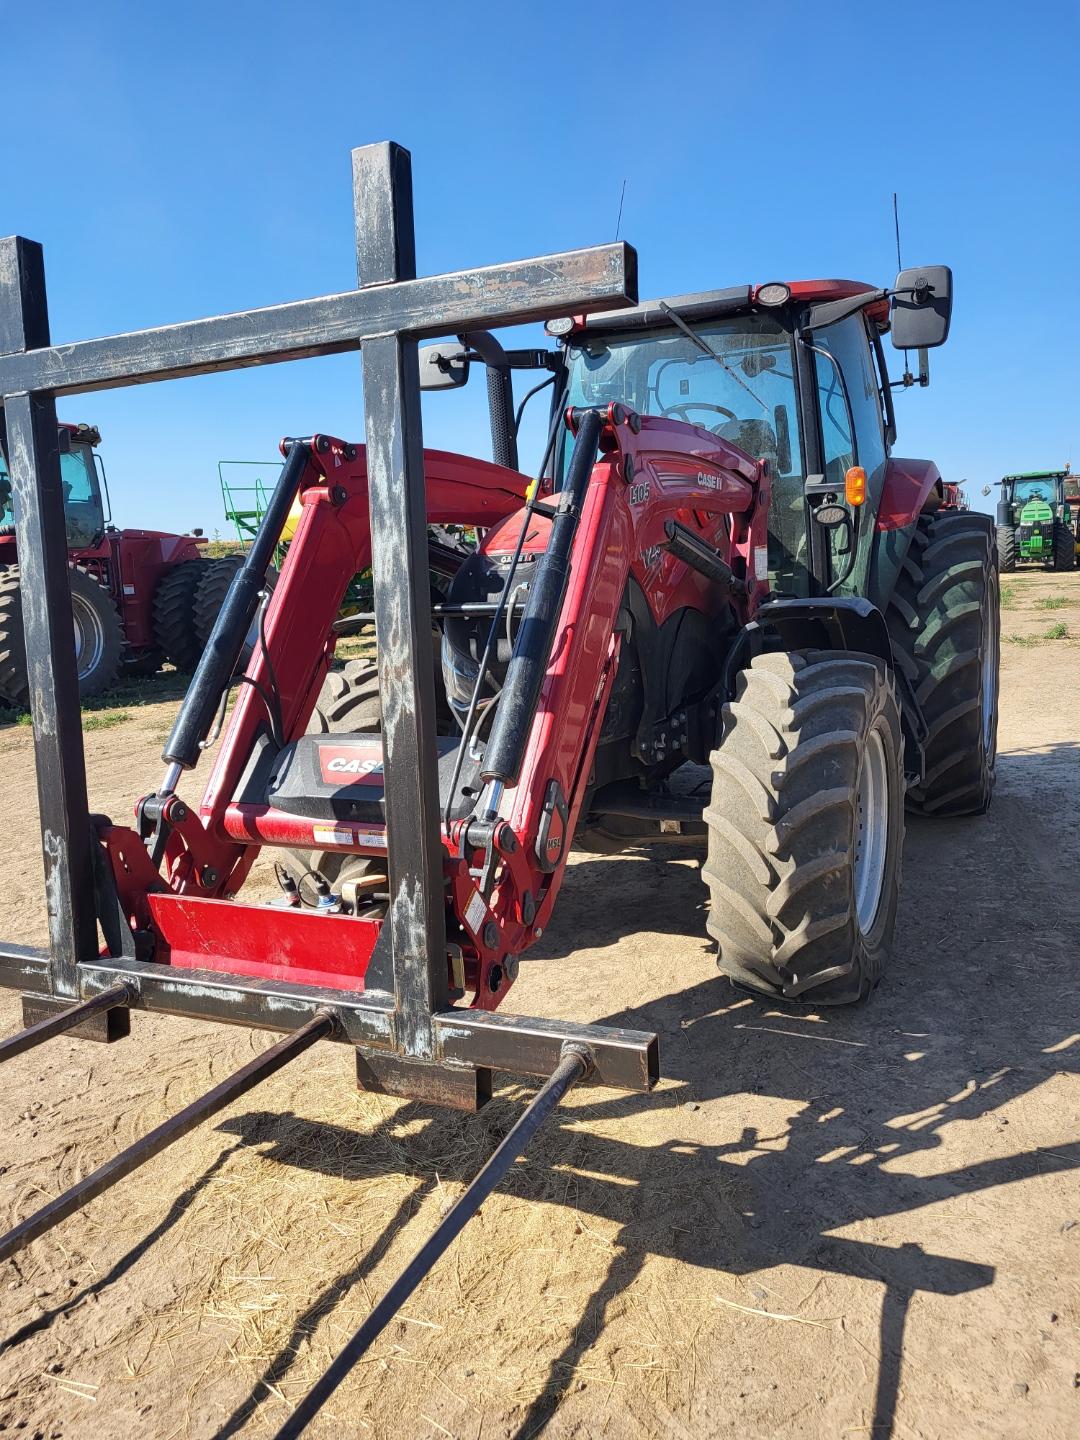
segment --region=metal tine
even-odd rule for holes
[[[228,1078],[29,1217],[0,1238],[0,1261],[5,1260],[111,1187],[145,1162],[274,1073],[305,1051],[319,1039],[330,1035],[338,1023],[330,1011],[320,1011],[307,1023],[256,1057]]]
[[[372,1344],[502,1179],[573,1085],[592,1070],[592,1059],[585,1045],[566,1044],[558,1066],[535,1096],[486,1164],[357,1331],[274,1436],[274,1440],[296,1440]]]
[[[6,1039],[0,1041],[0,1063],[21,1054],[30,1049],[73,1028],[94,1015],[129,1003],[134,997],[133,988],[123,982],[109,987],[87,1000],[73,1005],[67,1009],[27,1027]]]

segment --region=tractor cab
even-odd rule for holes
[[[84,424],[76,425],[61,423],[58,432],[68,549],[87,550],[100,544],[109,521],[108,494],[103,466],[95,448],[100,442],[100,433],[96,427]],[[14,537],[15,531],[11,481],[4,452],[0,447],[0,538]]]
[[[486,365],[494,460],[517,469],[516,415],[509,380],[515,368],[553,369],[552,410],[624,404],[639,414],[678,419],[720,437],[771,468],[771,491],[767,564],[770,587],[777,597],[866,596],[880,607],[886,602],[904,560],[915,512],[950,505],[944,483],[933,464],[890,458],[896,430],[892,390],[929,383],[928,350],[946,342],[951,315],[952,279],[947,266],[903,270],[890,290],[842,279],[741,286],[647,302],[626,310],[548,321],[547,332],[559,340],[559,351],[504,351],[492,335],[458,337],[464,348],[433,345],[420,350],[421,388],[441,390],[466,383],[471,360]],[[546,484],[558,491],[568,470],[574,437],[562,426],[554,437]],[[890,331],[893,347],[918,355],[918,373],[890,379],[881,338]]]

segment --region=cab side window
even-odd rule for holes
[[[823,447],[824,472],[826,481],[842,489],[846,472],[855,462],[854,428],[843,381],[836,364],[824,354],[815,353],[816,378]],[[820,337],[815,336],[815,343],[822,349]]]
[[[883,416],[874,363],[864,320],[861,315],[854,315],[825,330],[814,332],[814,344],[834,356],[843,374],[843,387],[833,362],[821,355],[815,355],[827,478],[842,483],[844,470],[854,463],[865,469],[872,491],[875,474],[883,470],[886,458]]]

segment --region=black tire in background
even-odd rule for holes
[[[75,647],[81,698],[89,698],[105,692],[115,681],[119,672],[124,641],[120,618],[109,592],[88,573],[76,567],[69,567]],[[25,708],[29,703],[27,664],[22,624],[21,568],[15,563],[0,571],[0,699],[10,705]]]
[[[155,643],[171,664],[181,671],[193,671],[202,652],[202,645],[196,632],[194,610],[196,592],[211,562],[198,558],[183,562],[166,572],[156,587],[152,607],[152,625]]]
[[[777,998],[823,1005],[861,1000],[880,979],[890,951],[898,896],[904,830],[902,736],[891,674],[880,660],[851,652],[772,652],[756,658],[738,677],[734,701],[724,706],[722,739],[712,755],[712,793],[704,817],[710,834],[703,876],[710,889],[709,932],[718,942],[718,966],[736,983]]]
[[[999,572],[1010,572],[1015,570],[1017,561],[1017,546],[1015,529],[1011,526],[996,526],[996,544]]]
[[[1055,520],[1053,525],[1052,558],[1051,564],[1054,571],[1064,571],[1073,569],[1075,564],[1075,537],[1071,529],[1065,525],[1063,521]]]
[[[909,679],[927,723],[924,781],[908,790],[908,807],[916,813],[948,817],[984,813],[990,804],[995,778],[1000,642],[997,548],[987,519],[971,512],[939,512],[919,517],[914,539],[886,612],[895,661]]]
[[[229,555],[209,562],[198,583],[194,599],[193,610],[195,630],[201,649],[205,647],[219,612],[234,578],[243,563],[243,555]]]

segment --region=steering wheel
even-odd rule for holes
[[[685,412],[694,409],[706,409],[722,415],[733,421],[737,421],[739,417],[735,413],[720,405],[708,402],[691,401],[667,407],[664,412],[665,417],[674,416],[692,424]]]

